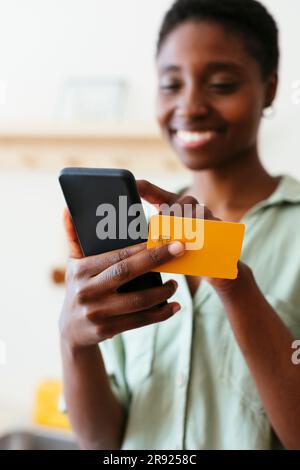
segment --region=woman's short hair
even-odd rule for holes
[[[159,34],[157,45],[157,56],[163,44],[167,37],[175,28],[188,21],[196,21],[207,20],[216,22],[222,25],[232,33],[237,34],[243,41],[247,52],[259,63],[263,78],[267,78],[272,72],[277,71],[279,63],[279,49],[278,30],[277,25],[273,17],[261,3],[255,0],[176,0],[164,17]]]

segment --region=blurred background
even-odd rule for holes
[[[61,221],[64,204],[57,180],[58,171],[65,166],[90,166],[128,168],[138,177],[146,178],[170,190],[189,181],[189,174],[181,168],[175,157],[161,139],[155,121],[155,102],[156,82],[154,56],[157,34],[162,16],[172,2],[166,0],[0,0],[0,238],[1,242],[0,297],[0,447],[10,445],[1,443],[1,435],[16,430],[38,427],[51,413],[44,409],[37,411],[37,404],[59,395],[61,373],[57,324],[64,294],[63,273],[67,252]],[[296,0],[263,0],[278,21],[281,33],[281,61],[280,86],[273,117],[264,120],[261,135],[261,153],[264,163],[273,174],[288,173],[300,178],[300,81],[299,36],[300,1]],[[49,424],[54,428],[67,429],[67,423],[58,416]]]

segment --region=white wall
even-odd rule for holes
[[[103,76],[123,76],[129,81],[130,89],[126,110],[126,118],[136,120],[151,120],[154,114],[155,79],[154,52],[157,34],[162,17],[172,0],[0,0],[0,82],[5,83],[7,88],[7,101],[0,105],[0,125],[9,121],[32,121],[49,120],[56,115],[59,99],[64,81],[70,77]],[[275,118],[263,126],[262,140],[263,158],[272,172],[289,171],[300,176],[300,164],[298,160],[300,145],[297,136],[300,120],[300,84],[298,90],[298,105],[292,103],[292,84],[300,78],[299,43],[299,32],[300,4],[299,0],[264,0],[280,24],[282,52],[281,79]]]
[[[280,72],[280,82],[278,95],[275,104],[275,109],[276,113],[274,118],[265,120],[262,127],[261,138],[261,155],[267,166],[274,173],[288,172],[300,178],[300,142],[298,137],[300,130],[300,67],[299,54],[300,34],[299,30],[300,4],[299,0],[264,0],[263,2],[273,14],[278,23],[280,32],[281,57]],[[298,82],[296,90],[291,87]]]
[[[64,79],[74,76],[89,76],[110,75],[124,76],[130,82],[131,92],[128,104],[128,117],[147,118],[152,114],[152,98],[154,77],[153,64],[154,45],[156,33],[161,15],[171,0],[0,0],[0,77],[7,85],[7,104],[0,109],[0,118],[4,119],[33,120],[43,118],[48,119],[55,114],[56,106]]]
[[[61,197],[55,177],[40,173],[2,173],[0,177],[1,196],[0,200],[1,224],[1,239],[0,302],[0,338],[6,344],[6,363],[0,366],[0,417],[4,408],[10,408],[31,411],[35,389],[40,380],[50,377],[58,377],[60,368],[57,324],[63,294],[62,289],[55,288],[50,281],[51,268],[62,261],[64,250],[62,227],[60,217],[62,205]]]
[[[160,21],[171,0],[79,0],[0,0],[0,52],[1,62],[0,77],[7,85],[7,104],[1,107],[1,118],[21,119],[48,118],[53,115],[63,80],[71,76],[110,75],[114,74],[128,77],[133,90],[128,108],[131,115],[151,116],[152,103],[151,94],[155,88],[155,79],[153,63],[154,48]],[[298,0],[263,0],[279,22],[281,32],[283,61],[282,66],[282,99],[284,107],[291,105],[291,83],[296,79],[300,80],[299,43],[298,23],[300,12],[300,4]]]

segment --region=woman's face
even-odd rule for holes
[[[157,118],[163,132],[185,166],[193,170],[200,170],[220,167],[236,158],[241,158],[256,146],[258,129],[263,109],[271,104],[276,90],[276,74],[268,80],[263,80],[259,64],[247,52],[239,36],[228,32],[220,24],[206,21],[196,22],[189,21],[177,27],[164,41],[157,59],[159,85],[158,89]]]

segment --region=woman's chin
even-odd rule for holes
[[[177,154],[179,159],[184,166],[190,170],[197,171],[211,169],[217,166],[218,162],[220,159],[215,155],[210,154],[206,153],[197,153],[199,154],[183,152],[178,153],[177,149]]]

